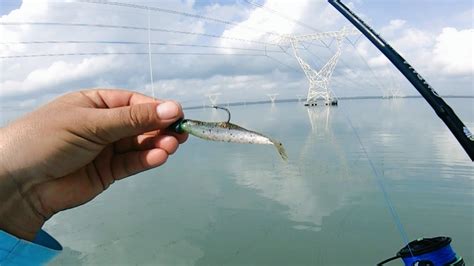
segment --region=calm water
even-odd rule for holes
[[[110,265],[115,264],[196,265],[372,265],[395,254],[404,244],[390,215],[368,161],[349,122],[353,124],[384,183],[410,239],[443,235],[452,236],[454,249],[464,257],[468,265],[474,263],[474,166],[442,123],[422,99],[397,100],[345,100],[336,108],[319,107],[308,109],[296,103],[231,107],[233,122],[275,137],[285,143],[290,159],[288,163],[282,162],[273,147],[208,142],[192,137],[164,167],[146,172],[117,183],[105,193],[84,206],[58,214],[47,223],[46,229],[62,243],[66,249],[51,265],[86,264]],[[474,130],[474,99],[447,99],[461,118]],[[187,118],[211,120],[224,118],[222,112],[204,109],[186,111]]]

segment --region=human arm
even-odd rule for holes
[[[187,135],[176,135],[166,130],[169,125],[183,116],[181,106],[175,102],[155,100],[141,94],[120,90],[87,90],[68,94],[59,98],[5,127],[0,130],[0,229],[22,239],[32,241],[47,219],[59,211],[84,204],[105,190],[115,181],[160,165],[186,140]]]

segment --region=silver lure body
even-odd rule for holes
[[[282,143],[257,132],[252,131],[228,122],[207,122],[185,119],[180,125],[181,130],[197,137],[202,138],[207,140],[228,142],[248,144],[270,144],[275,146],[283,159],[287,160],[287,155]]]

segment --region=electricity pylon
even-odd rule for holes
[[[211,101],[212,106],[216,106],[217,104],[217,100],[219,95],[221,95],[221,93],[211,93],[213,94],[209,94],[205,95],[209,98],[210,103]]]
[[[298,102],[302,102],[301,101],[304,96],[302,95],[298,95],[300,94],[296,95],[296,96],[298,100]]]
[[[326,32],[295,36],[291,35],[282,37],[279,43],[280,45],[288,43],[291,45],[294,55],[306,76],[309,82],[309,87],[306,102],[306,106],[316,105],[318,99],[323,99],[326,105],[337,105],[337,99],[335,95],[329,87],[330,79],[340,56],[342,52],[342,47],[343,39],[350,35],[357,35],[361,33],[354,29],[350,30],[343,27],[340,31]],[[336,52],[322,68],[318,71],[314,70],[301,56],[298,50],[301,42],[317,40],[322,40],[324,39],[335,39],[337,45]]]
[[[386,99],[399,98],[404,97],[404,95],[401,90],[401,86],[399,82],[395,77],[393,72],[391,71],[386,71],[383,75],[390,78],[389,80],[388,78],[389,83],[388,88],[385,88],[382,92],[382,98]]]
[[[385,91],[382,97],[382,98],[387,99],[396,98],[400,98],[404,96],[399,87],[395,87],[391,86]]]
[[[278,93],[274,93],[272,94],[266,94],[268,95],[270,99],[272,104],[274,104],[277,96],[279,95]]]

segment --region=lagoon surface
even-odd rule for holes
[[[296,102],[239,106],[230,106],[233,122],[277,138],[285,145],[289,156],[288,164],[282,161],[272,146],[209,142],[191,137],[164,166],[115,183],[109,190],[86,205],[55,215],[44,228],[62,243],[64,250],[50,265],[321,265],[372,265],[395,254],[405,244],[387,207],[378,181],[382,180],[410,240],[421,237],[448,236],[453,238],[452,246],[465,260],[467,265],[474,264],[474,165],[448,130],[423,99],[399,99],[341,100],[338,107],[322,106],[307,108]],[[474,99],[446,99],[470,129],[474,129]],[[225,112],[209,109],[195,109],[185,111],[187,118],[209,120],[225,120]],[[375,176],[355,132],[359,135],[363,145],[380,176]],[[403,265],[400,261],[389,265]]]

